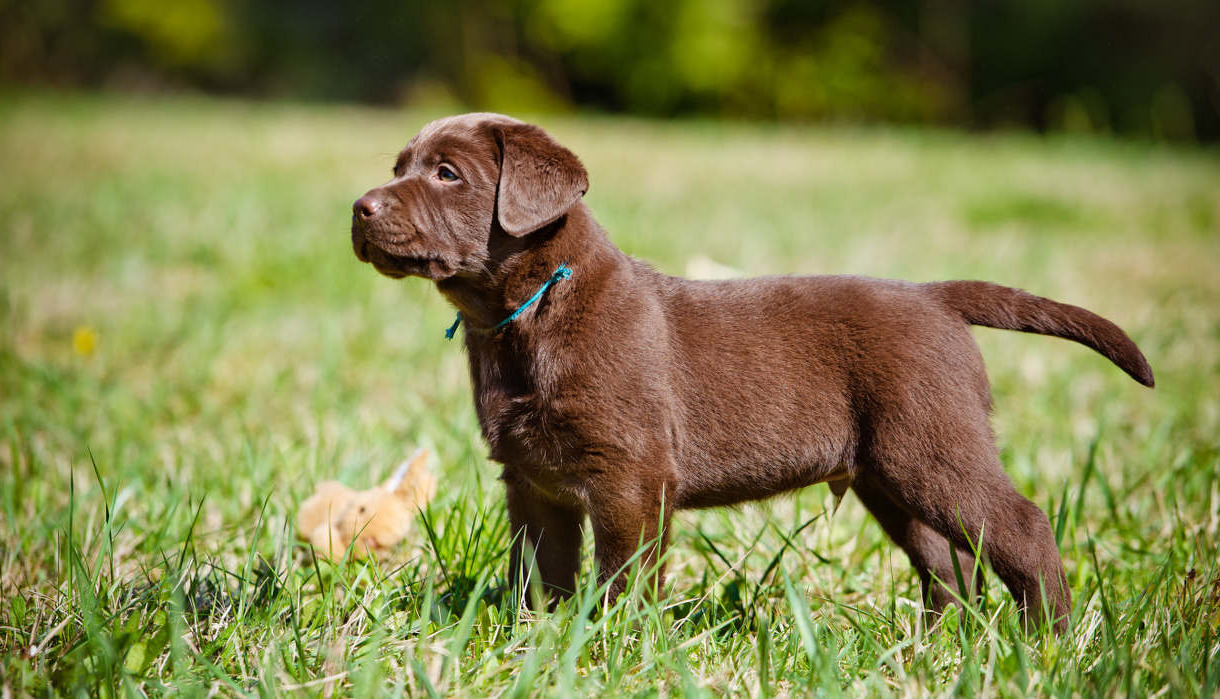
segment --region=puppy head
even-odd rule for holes
[[[557,220],[578,202],[588,188],[587,173],[577,157],[538,127],[497,114],[468,114],[434,121],[423,128],[398,155],[390,181],[369,191],[354,203],[351,234],[354,252],[361,261],[371,262],[380,273],[396,278],[413,275],[439,281],[457,275],[477,277],[493,259],[492,244],[497,236],[520,238]]]

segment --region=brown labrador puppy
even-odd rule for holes
[[[356,256],[389,277],[427,277],[461,313],[478,417],[493,460],[502,463],[511,527],[517,535],[510,569],[518,576],[530,545],[543,583],[557,596],[575,589],[584,518],[590,517],[600,575],[615,596],[625,587],[625,567],[643,541],[646,563],[664,546],[663,524],[674,509],[731,505],[826,481],[840,494],[850,487],[906,554],[920,576],[928,609],[940,609],[955,599],[946,585],[957,579],[953,557],[968,577],[978,546],[1026,613],[1047,613],[1060,630],[1070,614],[1070,593],[1047,516],[1017,491],[1001,468],[989,422],[990,392],[983,362],[968,326],[972,324],[1066,337],[1096,349],[1145,386],[1154,385],[1152,370],[1136,346],[1116,325],[1088,311],[994,284],[966,281],[920,284],[845,276],[778,277],[708,282],[669,277],[616,249],[581,200],[589,181],[580,160],[537,127],[494,114],[471,114],[433,121],[399,153],[391,180],[355,201],[351,236]],[[555,273],[562,263],[572,271],[569,279]]]

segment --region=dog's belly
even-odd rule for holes
[[[692,508],[729,505],[751,500],[765,499],[798,488],[849,476],[855,461],[859,430],[853,418],[852,399],[845,386],[829,377],[811,378],[820,371],[816,360],[805,358],[804,372],[789,372],[781,379],[748,363],[721,362],[719,369],[726,375],[719,377],[709,370],[702,375],[712,377],[704,395],[691,402],[699,413],[688,410],[676,451],[680,483],[678,506]]]
[[[752,430],[731,435],[689,434],[678,464],[680,482],[677,505],[682,508],[697,508],[728,505],[769,498],[779,494],[818,483],[849,478],[855,458],[854,430],[840,419],[823,419],[820,425],[811,415],[809,420],[795,423],[777,422],[753,425]]]
[[[708,507],[762,499],[812,484],[849,478],[855,467],[861,387],[853,378],[854,355],[867,349],[857,338],[844,338],[842,304],[823,299],[799,279],[771,279],[748,288],[741,285],[695,285],[671,301],[678,310],[673,327],[676,343],[683,351],[677,354],[682,422],[677,451],[680,507]],[[740,297],[732,305],[723,301],[736,295]]]

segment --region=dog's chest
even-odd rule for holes
[[[490,356],[471,355],[471,368],[475,407],[483,435],[489,446],[491,459],[501,463],[519,465],[555,466],[576,461],[584,450],[585,439],[569,417],[541,385],[540,378],[532,369],[535,364],[499,352]]]

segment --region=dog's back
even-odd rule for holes
[[[824,481],[850,477],[855,471],[861,437],[876,414],[901,408],[936,419],[929,411],[986,411],[989,397],[982,359],[965,324],[952,312],[930,301],[922,285],[849,276],[777,277],[719,281],[692,281],[658,275],[655,286],[665,308],[675,391],[672,399],[678,407],[677,457],[682,474],[678,506],[700,507],[741,502]]]
[[[1005,287],[977,282],[914,283],[849,276],[791,276],[715,281],[691,281],[640,269],[636,274],[647,276],[664,307],[678,416],[678,467],[684,474],[677,504],[695,507],[729,504],[823,481],[853,476],[859,458],[860,443],[878,417],[900,413],[917,430],[917,422],[952,424],[964,412],[974,419],[990,410],[990,394],[982,358],[968,328],[968,323],[1050,334],[1082,342],[1104,354],[1143,384],[1152,385],[1152,372],[1134,344],[1116,326],[1090,312]]]

